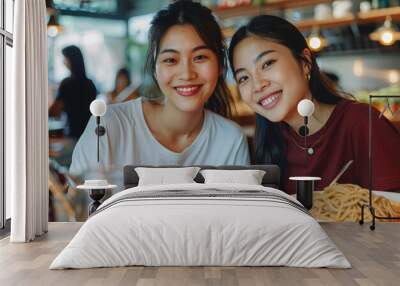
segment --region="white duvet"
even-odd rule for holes
[[[196,197],[150,198],[117,201],[124,197],[148,191],[188,190],[202,192],[215,188],[219,191],[259,190],[267,192],[298,203],[295,199],[278,190],[261,186],[230,184],[180,184],[178,185],[150,186],[130,188],[113,196],[100,205],[98,213],[89,218],[72,240],[50,265],[50,269],[108,267],[135,265],[158,266],[278,266],[350,268],[350,264],[316,221],[308,214],[291,205],[277,201],[248,197]]]

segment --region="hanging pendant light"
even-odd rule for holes
[[[58,22],[57,15],[53,14],[55,15],[50,15],[49,21],[47,25],[47,30],[48,36],[53,37],[54,37],[63,32],[63,28]]]
[[[318,52],[327,46],[327,41],[319,32],[318,28],[316,26],[312,31],[310,35],[310,36],[307,37],[307,43],[310,49],[315,52]]]
[[[396,41],[400,39],[400,32],[393,26],[391,17],[387,16],[383,25],[370,34],[370,39],[374,41],[378,41],[381,45],[388,46],[393,45]]]
[[[60,25],[58,21],[57,15],[57,11],[54,7],[53,1],[51,0],[46,0],[47,13],[49,16],[49,20],[47,24],[47,32],[48,36],[53,37],[54,37],[63,32],[63,26]]]

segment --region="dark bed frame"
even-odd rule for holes
[[[275,165],[250,165],[246,166],[228,165],[215,166],[199,165],[195,165],[203,169],[207,169],[230,170],[262,170],[267,171],[262,180],[262,185],[267,187],[280,188],[280,171],[279,166]],[[185,166],[158,166],[150,165],[146,166],[142,165],[128,165],[124,167],[124,189],[138,186],[139,179],[138,175],[135,170],[136,167],[170,168],[173,167],[187,167]],[[200,173],[193,179],[198,183],[204,183],[204,179]]]

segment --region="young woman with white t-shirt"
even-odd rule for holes
[[[232,98],[224,80],[226,64],[224,40],[220,29],[210,10],[198,3],[187,1],[177,1],[157,13],[153,19],[149,35],[149,47],[145,69],[153,78],[165,99],[161,101],[145,100],[146,96],[124,103],[109,106],[106,114],[101,120],[106,129],[106,134],[100,138],[101,162],[97,164],[96,148],[95,121],[92,117],[75,148],[70,169],[71,174],[87,178],[89,173],[98,171],[100,167],[106,171],[113,170],[121,174],[122,167],[129,164],[142,165],[220,165],[224,164],[243,165],[250,163],[247,141],[245,136],[237,125],[224,117],[230,117]]]

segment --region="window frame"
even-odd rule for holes
[[[0,97],[0,164],[0,236],[1,236],[9,232],[10,226],[10,219],[6,219],[6,200],[5,177],[5,125],[6,127],[5,118],[5,101],[6,83],[5,79],[6,69],[6,51],[6,45],[13,49],[13,34],[6,30],[6,17],[5,13],[6,7],[6,1],[11,1],[13,6],[13,18],[15,15],[15,0],[0,0],[0,11],[1,15],[0,28]]]

